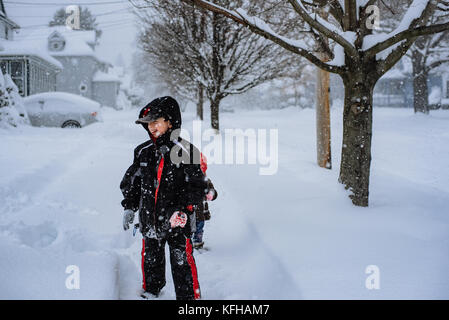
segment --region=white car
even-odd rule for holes
[[[100,109],[101,105],[97,102],[81,96],[69,93],[61,92],[45,92],[28,96],[23,99],[25,108],[31,123],[34,126],[56,127],[69,128],[80,128],[87,125],[101,120]]]

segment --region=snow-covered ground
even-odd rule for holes
[[[449,111],[432,111],[430,116],[414,115],[411,109],[375,109],[374,116],[373,154],[369,208],[354,207],[342,186],[337,182],[341,147],[342,109],[336,106],[332,111],[332,170],[320,169],[315,163],[315,113],[312,109],[298,110],[242,111],[221,114],[221,128],[277,128],[279,133],[279,167],[276,175],[260,176],[257,165],[209,165],[208,173],[219,193],[218,199],[210,204],[212,216],[205,229],[205,241],[210,250],[195,254],[203,299],[412,299],[449,298],[449,154]],[[134,124],[137,111],[109,111],[104,112],[104,121],[78,130],[25,127],[0,132],[0,299],[136,299],[141,286],[141,237],[122,230],[122,213],[119,183],[124,172],[131,162],[133,148],[147,138],[141,127]],[[376,265],[380,272],[380,289],[366,289],[366,267]],[[65,286],[71,264],[79,268],[80,288],[70,290]],[[175,299],[171,274],[167,265],[167,281],[161,299]],[[192,130],[193,113],[184,115],[184,128]]]

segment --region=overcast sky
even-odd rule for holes
[[[97,21],[103,33],[100,39],[100,43],[96,50],[102,58],[115,64],[120,53],[129,67],[132,55],[135,50],[135,45],[134,43],[136,35],[135,18],[131,11],[132,6],[128,0],[82,0],[78,1],[62,0],[4,0],[5,9],[9,18],[21,26],[20,33],[14,36],[18,39],[23,35],[47,24],[52,18],[55,11],[60,8],[69,5],[79,4],[88,7],[93,14],[97,16]]]

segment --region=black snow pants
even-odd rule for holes
[[[151,294],[158,295],[161,290],[166,284],[165,277],[165,246],[167,242],[169,246],[171,268],[175,291],[177,300],[195,300],[200,298],[200,291],[195,261],[193,255],[192,240],[182,232],[169,232],[166,238],[162,239],[156,239],[144,237],[142,241],[142,262],[143,284],[143,289]]]

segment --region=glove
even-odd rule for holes
[[[129,209],[128,209],[124,211],[123,220],[123,227],[125,231],[129,229],[129,225],[133,223],[134,217],[135,214],[133,210]]]
[[[187,215],[183,212],[179,211],[175,211],[169,220],[171,225],[171,228],[179,227],[184,228],[187,222]]]
[[[212,191],[209,191],[206,195],[206,200],[208,201],[212,201],[214,197],[215,194],[214,191],[210,190]]]

